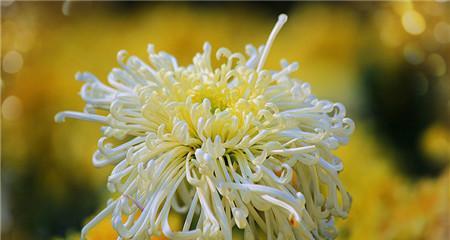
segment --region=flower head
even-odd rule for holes
[[[212,47],[206,42],[202,52],[194,57],[193,64],[186,67],[179,66],[175,57],[163,52],[155,52],[151,44],[148,49],[151,66],[134,56],[128,56],[124,50],[118,53],[118,61],[121,67],[112,70],[108,77],[109,87],[89,73],[79,73],[76,78],[84,82],[80,95],[87,104],[84,112],[61,111],[55,118],[58,123],[67,117],[103,123],[103,137],[99,139],[98,149],[93,156],[93,164],[97,167],[114,164],[107,186],[112,195],[106,207],[83,228],[82,236],[105,217],[112,215],[112,225],[122,238],[142,239],[159,235],[179,239],[232,239],[232,227],[243,229],[246,239],[254,239],[258,233],[264,233],[268,239],[308,239],[335,236],[334,217],[346,217],[352,200],[337,176],[343,167],[341,161],[330,152],[346,142],[354,129],[353,121],[346,116],[343,104],[320,100],[312,95],[309,84],[290,77],[291,73],[297,70],[298,64],[281,61],[281,70],[265,70],[264,64],[275,37],[287,19],[287,15],[281,14],[266,44],[257,49],[251,45],[246,46],[246,56],[221,47],[216,53],[216,59],[223,60],[216,69],[211,62]],[[174,232],[168,222],[168,216],[173,211],[186,214],[182,230]],[[112,146],[118,139],[120,144]]]

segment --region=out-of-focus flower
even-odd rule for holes
[[[99,221],[98,225],[89,232],[86,237],[87,239],[98,240],[106,240],[117,239],[118,235],[116,231],[112,227],[110,219],[105,218],[100,223]],[[181,219],[179,215],[174,214],[169,216],[169,222],[177,226],[178,228],[181,224]],[[79,239],[79,234],[74,233],[68,236],[69,239]],[[148,238],[151,240],[165,240],[168,238],[161,236],[159,237],[154,237]]]
[[[437,162],[444,163],[450,163],[450,141],[449,143],[450,135],[450,130],[443,125],[439,123],[435,123],[425,130],[421,139],[421,146],[424,152],[430,157]]]
[[[342,181],[352,183],[347,187],[355,200],[352,205],[351,215],[344,221],[338,221],[337,225],[340,232],[338,239],[366,239],[370,240],[383,239],[444,239],[448,236],[450,223],[449,219],[450,213],[449,201],[450,197],[449,185],[450,177],[450,168],[446,169],[437,179],[424,179],[413,182],[403,177],[391,166],[390,159],[395,153],[387,151],[371,133],[366,130],[368,126],[360,125],[359,130],[352,137],[352,142],[348,146],[337,151],[337,155],[344,159],[344,164],[352,166],[341,174]],[[360,170],[364,168],[371,169],[364,174],[360,174]]]
[[[84,112],[63,111],[54,118],[61,122],[67,117],[102,123],[103,136],[92,159],[95,166],[116,165],[108,180],[108,188],[113,194],[106,208],[83,228],[82,237],[93,227],[111,214],[113,227],[121,237],[138,239],[160,235],[179,239],[218,238],[231,239],[233,226],[244,230],[245,239],[253,239],[259,230],[269,238],[295,239],[321,237],[335,237],[334,217],[346,217],[352,200],[337,176],[344,166],[331,151],[346,143],[354,128],[353,120],[345,117],[345,109],[342,104],[321,100],[312,95],[309,84],[289,77],[299,64],[281,61],[282,70],[270,71],[263,68],[270,48],[277,34],[288,18],[281,14],[266,44],[257,49],[249,44],[246,49],[248,57],[221,47],[216,53],[217,60],[226,59],[217,69],[211,62],[211,46],[206,42],[203,53],[195,55],[192,66],[180,67],[174,57],[164,52],[155,53],[152,44],[148,49],[152,67],[133,55],[127,59],[125,50],[118,53],[118,61],[123,69],[113,69],[108,78],[109,87],[89,73],[81,73],[76,77],[85,83],[80,94],[87,104]],[[186,214],[182,230],[175,232],[170,228],[168,217],[172,211]],[[120,145],[113,147],[113,143],[118,141]],[[195,214],[200,218],[193,222]]]

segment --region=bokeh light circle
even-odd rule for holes
[[[403,53],[405,60],[411,64],[416,65],[417,65],[423,62],[425,57],[425,54],[423,50],[418,44],[414,43],[409,43],[405,45],[403,49]]]
[[[4,99],[4,100],[1,105],[1,109],[2,117],[7,120],[15,120],[19,118],[21,116],[22,112],[22,102],[19,97],[13,96],[9,96]]]
[[[434,26],[434,31],[433,31],[435,39],[439,42],[442,43],[449,43],[450,41],[450,24],[443,21],[438,23],[437,23],[435,27]]]
[[[425,27],[426,29],[426,24],[425,20],[421,14],[416,11],[412,10],[407,10],[409,11],[404,12],[402,16],[402,24],[405,30],[409,33],[414,35],[418,35],[425,31]]]
[[[440,77],[445,75],[447,71],[447,65],[445,60],[441,55],[434,53],[429,56],[428,57],[427,62],[432,74],[437,77]]]
[[[23,59],[22,55],[19,52],[15,51],[10,51],[4,55],[2,66],[4,72],[12,74],[17,73],[22,67],[23,63]]]

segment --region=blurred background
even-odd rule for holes
[[[300,62],[300,69],[294,76],[311,83],[314,92],[319,98],[343,102],[358,126],[349,144],[335,153],[343,158],[345,169],[340,176],[354,199],[349,219],[338,221],[339,239],[450,239],[450,153],[450,100],[449,62],[450,58],[450,2],[408,2],[346,3],[292,2],[279,3],[263,2],[230,3],[84,2],[15,2],[10,0],[1,2],[1,195],[2,239],[32,239],[77,238],[82,225],[105,205],[108,195],[105,186],[110,168],[96,169],[91,165],[91,155],[100,136],[99,125],[73,120],[58,125],[52,120],[56,112],[67,109],[82,110],[84,105],[77,93],[82,84],[72,78],[77,71],[90,71],[104,80],[111,69],[118,66],[115,54],[123,48],[145,60],[147,43],[154,43],[157,50],[164,50],[176,56],[181,64],[188,65],[207,39],[215,49],[223,46],[242,53],[247,42],[258,46],[265,42],[280,12],[289,14],[289,20],[279,35],[271,51],[266,67],[277,68],[281,58]],[[112,239],[114,233],[106,220],[89,234],[90,239]]]

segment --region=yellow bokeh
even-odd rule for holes
[[[71,190],[76,189],[83,193],[87,188],[97,193],[95,209],[102,209],[108,196],[105,185],[110,168],[97,169],[92,166],[91,158],[100,136],[100,125],[68,120],[65,124],[55,125],[53,118],[56,112],[67,109],[80,110],[85,106],[77,94],[82,84],[72,78],[77,71],[90,71],[106,82],[108,71],[117,66],[116,53],[122,49],[145,60],[147,43],[153,43],[157,51],[163,50],[176,56],[181,66],[189,64],[196,52],[201,51],[204,41],[209,41],[215,50],[220,47],[226,47],[233,51],[243,52],[247,43],[259,45],[264,43],[277,16],[255,11],[249,14],[248,8],[231,5],[226,8],[197,8],[188,4],[145,4],[127,14],[120,14],[100,3],[73,3],[68,17],[61,14],[62,2],[36,3],[16,2],[4,9],[6,13],[2,17],[2,179],[5,183],[5,196],[12,197],[17,179],[28,181],[27,174],[34,171],[38,189],[35,195],[18,194],[32,206],[36,196],[41,201],[70,202]],[[425,4],[413,9],[411,4],[383,3],[376,6],[373,16],[362,21],[355,12],[357,7],[346,5],[297,4],[289,10],[289,20],[274,44],[266,64],[268,68],[277,68],[281,58],[301,63],[299,70],[293,76],[311,84],[313,93],[320,98],[343,102],[348,108],[348,114],[356,121],[357,129],[348,146],[338,150],[337,154],[344,162],[344,170],[340,175],[353,200],[349,218],[338,221],[339,239],[447,239],[450,235],[450,211],[449,126],[445,123],[434,122],[426,126],[420,136],[420,150],[443,169],[438,176],[412,179],[404,175],[394,163],[398,156],[395,145],[386,142],[372,125],[372,119],[366,117],[365,94],[360,88],[362,83],[360,64],[368,59],[359,50],[363,44],[370,46],[368,54],[389,70],[394,69],[405,62],[404,55],[410,56],[411,46],[419,49],[425,64],[430,64],[435,77],[439,77],[439,86],[449,86],[448,68],[449,48],[427,42],[415,43],[414,36],[436,35],[430,29],[439,22],[448,22],[449,5],[443,6],[444,21],[426,11],[432,4]],[[26,208],[7,201],[5,208],[4,233],[13,239],[31,239],[34,234],[29,222],[17,222],[16,214],[21,213],[27,221]],[[117,236],[108,217],[88,234],[88,239],[115,239]],[[79,226],[75,224],[65,233],[59,233],[59,237],[79,238]],[[174,226],[182,224],[183,216],[172,216],[170,223]],[[71,218],[61,213],[61,222]],[[439,33],[439,41],[445,38]],[[218,101],[218,107],[226,104]],[[90,218],[86,214],[84,224]]]

